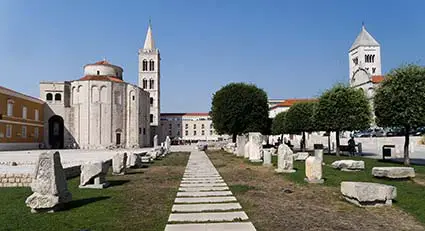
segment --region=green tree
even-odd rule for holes
[[[405,135],[404,152],[404,165],[410,165],[409,152],[409,131],[414,128],[425,126],[425,67],[414,65],[406,65],[390,71],[390,72],[377,90],[374,97],[374,105],[377,125],[384,127],[391,127],[395,126],[404,128]]]
[[[268,116],[268,101],[266,93],[261,89],[252,84],[240,83],[230,83],[219,90],[213,95],[211,113],[212,120],[216,131],[220,134],[231,134],[234,142],[236,142],[236,136],[248,132],[265,132],[267,133],[270,128],[270,122]]]
[[[281,139],[283,139],[283,134],[288,133],[288,130],[286,126],[287,125],[286,120],[286,116],[287,112],[285,111],[286,112],[281,112],[277,114],[273,120],[272,124],[272,128],[271,128],[273,136],[274,135],[281,135]]]
[[[296,103],[289,108],[286,115],[286,121],[289,133],[293,134],[297,134],[302,133],[302,138],[301,147],[302,151],[305,151],[305,132],[311,132],[315,130],[314,115],[315,108],[318,102],[312,101],[308,101],[306,102],[302,102]]]
[[[371,119],[371,110],[369,102],[362,90],[349,87],[341,84],[337,84],[332,88],[326,91],[320,96],[315,117],[316,122],[320,127],[326,131],[336,131],[336,155],[339,156],[340,154],[339,148],[340,144],[340,132],[344,131],[361,130],[370,127]]]

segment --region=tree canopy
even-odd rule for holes
[[[320,96],[315,116],[316,123],[327,131],[336,131],[336,137],[337,155],[339,155],[339,133],[342,131],[348,131],[365,129],[370,127],[372,117],[371,112],[370,104],[365,94],[362,90],[349,87],[341,84],[337,84],[332,88],[326,91]]]
[[[268,116],[268,101],[266,93],[261,89],[252,84],[240,83],[230,83],[219,90],[213,95],[211,113],[212,120],[216,131],[220,134],[231,134],[235,142],[236,136],[237,135],[248,132],[257,132],[268,133],[270,129],[270,122]]]
[[[425,126],[425,67],[410,64],[390,71],[380,86],[376,91],[374,98],[374,105],[376,121],[379,126],[386,127],[403,127],[405,132],[404,159],[406,166],[410,164],[408,147],[409,141],[409,129]]]
[[[302,102],[296,103],[290,107],[288,111],[287,110],[286,121],[289,133],[311,132],[315,130],[314,127],[315,126],[314,119],[314,111],[317,104],[317,102],[315,101],[312,101],[308,102]]]
[[[288,133],[288,130],[286,126],[286,116],[287,112],[281,112],[277,114],[273,120],[272,125],[272,134],[275,135],[279,135],[283,134]]]

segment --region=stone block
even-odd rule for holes
[[[293,169],[293,153],[291,149],[285,144],[280,144],[278,148],[278,157],[277,164],[278,168],[275,171],[279,173],[292,173],[297,171]]]
[[[236,149],[236,154],[239,158],[240,157],[244,156],[245,146],[247,142],[247,139],[245,135],[239,135],[237,136]]]
[[[140,155],[135,153],[129,153],[127,157],[127,168],[137,168],[142,166],[142,163]]]
[[[272,166],[272,150],[268,149],[264,149],[263,152],[264,153],[263,156],[263,165],[266,166]]]
[[[263,147],[262,143],[263,141],[263,137],[261,133],[257,132],[251,132],[247,135],[249,135],[249,140],[248,142],[250,143],[249,152],[249,160],[252,162],[260,162],[263,160],[261,160],[263,153]]]
[[[297,152],[299,153],[295,153],[294,156],[294,160],[297,161],[304,161],[309,157],[309,153],[307,152]]]
[[[8,182],[11,183],[15,183],[15,178],[13,177],[9,178],[8,177]]]
[[[319,158],[315,156],[311,156],[307,158],[305,162],[305,170],[306,176],[305,181],[309,183],[323,183],[324,181],[322,178],[322,160]]]
[[[79,188],[91,188],[102,189],[108,186],[109,184],[106,180],[106,175],[110,166],[109,167],[109,163],[106,163],[102,161],[98,161],[94,162],[91,162],[85,163],[81,165],[81,172],[80,183]]]
[[[341,183],[341,192],[344,198],[344,199],[361,207],[370,207],[381,206],[385,205],[390,206],[392,205],[392,200],[396,198],[397,194],[396,187],[377,183],[363,182],[352,182],[346,181]]]
[[[337,160],[339,161],[335,161],[330,165],[334,168],[339,169],[343,171],[356,171],[363,170],[365,169],[365,165],[364,161],[346,160]]]
[[[53,212],[61,208],[64,203],[71,201],[72,197],[71,193],[68,190],[64,171],[61,162],[59,152],[49,152],[40,154],[35,170],[34,179],[31,184],[31,188],[33,192],[26,200],[26,205],[32,209],[31,212]],[[17,183],[14,183],[17,187]]]
[[[415,177],[415,172],[414,168],[410,167],[374,167],[372,170],[372,175],[376,177],[382,177],[386,178],[395,179],[412,178]]]
[[[127,157],[127,153],[117,153],[112,159],[112,166],[113,170],[112,174],[117,175],[123,175],[126,173]]]

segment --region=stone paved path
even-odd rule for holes
[[[205,153],[204,151],[192,151],[172,209],[165,231],[231,231],[254,231],[256,230],[252,223],[248,221],[248,217],[242,208]]]

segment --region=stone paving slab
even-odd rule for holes
[[[210,191],[222,191],[229,190],[229,187],[225,186],[220,186],[218,187],[189,187],[179,188],[179,191],[188,192],[193,192]]]
[[[165,231],[257,231],[251,222],[236,222],[234,223],[214,223],[192,224],[168,224],[165,229]]]
[[[227,184],[225,183],[190,183],[186,184],[180,184],[180,187],[203,187],[207,186],[205,187],[212,186],[210,187],[221,186],[227,186]]]
[[[174,202],[175,203],[211,203],[224,202],[228,202],[237,201],[237,199],[233,196],[220,197],[216,196],[217,197],[194,197],[176,198]]]
[[[200,183],[224,183],[224,180],[201,180],[203,181],[197,180],[184,180],[180,182],[184,184]]]
[[[173,205],[172,210],[172,212],[196,212],[215,211],[222,211],[231,210],[242,209],[241,205],[238,203],[222,203],[214,204],[210,203],[212,204],[185,204]]]
[[[201,180],[199,181],[208,180],[222,180],[222,178],[220,177],[205,177],[201,178],[191,177],[186,177],[181,179],[184,181],[189,180],[193,181],[194,180]]]
[[[224,212],[202,213],[182,213],[170,214],[170,216],[168,220],[170,222],[198,222],[219,221],[234,221],[235,219],[240,220],[248,220],[248,217],[245,212],[241,211],[237,211],[239,212]]]
[[[206,191],[204,192],[177,192],[177,197],[198,197],[215,196],[229,196],[234,195],[230,192],[232,191]]]

